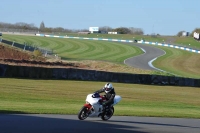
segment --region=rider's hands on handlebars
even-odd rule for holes
[[[99,93],[93,93],[92,97],[94,98],[99,97],[100,97]]]
[[[106,103],[104,102],[102,102],[102,105],[106,105]]]

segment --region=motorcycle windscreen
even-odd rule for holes
[[[121,102],[121,96],[117,95],[116,95],[114,99],[114,104],[117,104],[120,100]]]

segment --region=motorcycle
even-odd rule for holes
[[[106,120],[105,121],[109,119],[113,116],[114,112],[114,105],[115,105],[121,100],[121,96],[117,95],[116,95],[114,99],[114,103],[110,106],[108,107],[107,105],[104,109],[103,106],[102,107],[101,103],[106,101],[106,100],[105,96],[99,95],[99,93],[94,93],[96,94],[88,94],[86,98],[86,102],[82,108],[80,110],[78,114],[78,118],[81,120],[83,120],[87,118],[88,117],[101,117],[102,120]]]

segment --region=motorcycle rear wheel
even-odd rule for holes
[[[84,106],[80,109],[80,110],[78,114],[78,116],[79,120],[83,120],[87,118],[88,117],[88,113],[86,112],[88,112],[88,108]]]
[[[113,106],[109,109],[110,110],[104,113],[103,114],[101,117],[102,120],[107,121],[108,120],[113,116],[114,112],[114,107]]]

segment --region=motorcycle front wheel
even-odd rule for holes
[[[112,117],[114,113],[114,107],[112,106],[109,110],[104,113],[103,114],[101,117],[102,120],[106,121]]]
[[[86,112],[88,112],[88,108],[84,106],[80,109],[80,110],[78,114],[78,116],[79,120],[83,120],[87,118],[88,117],[88,113]]]

